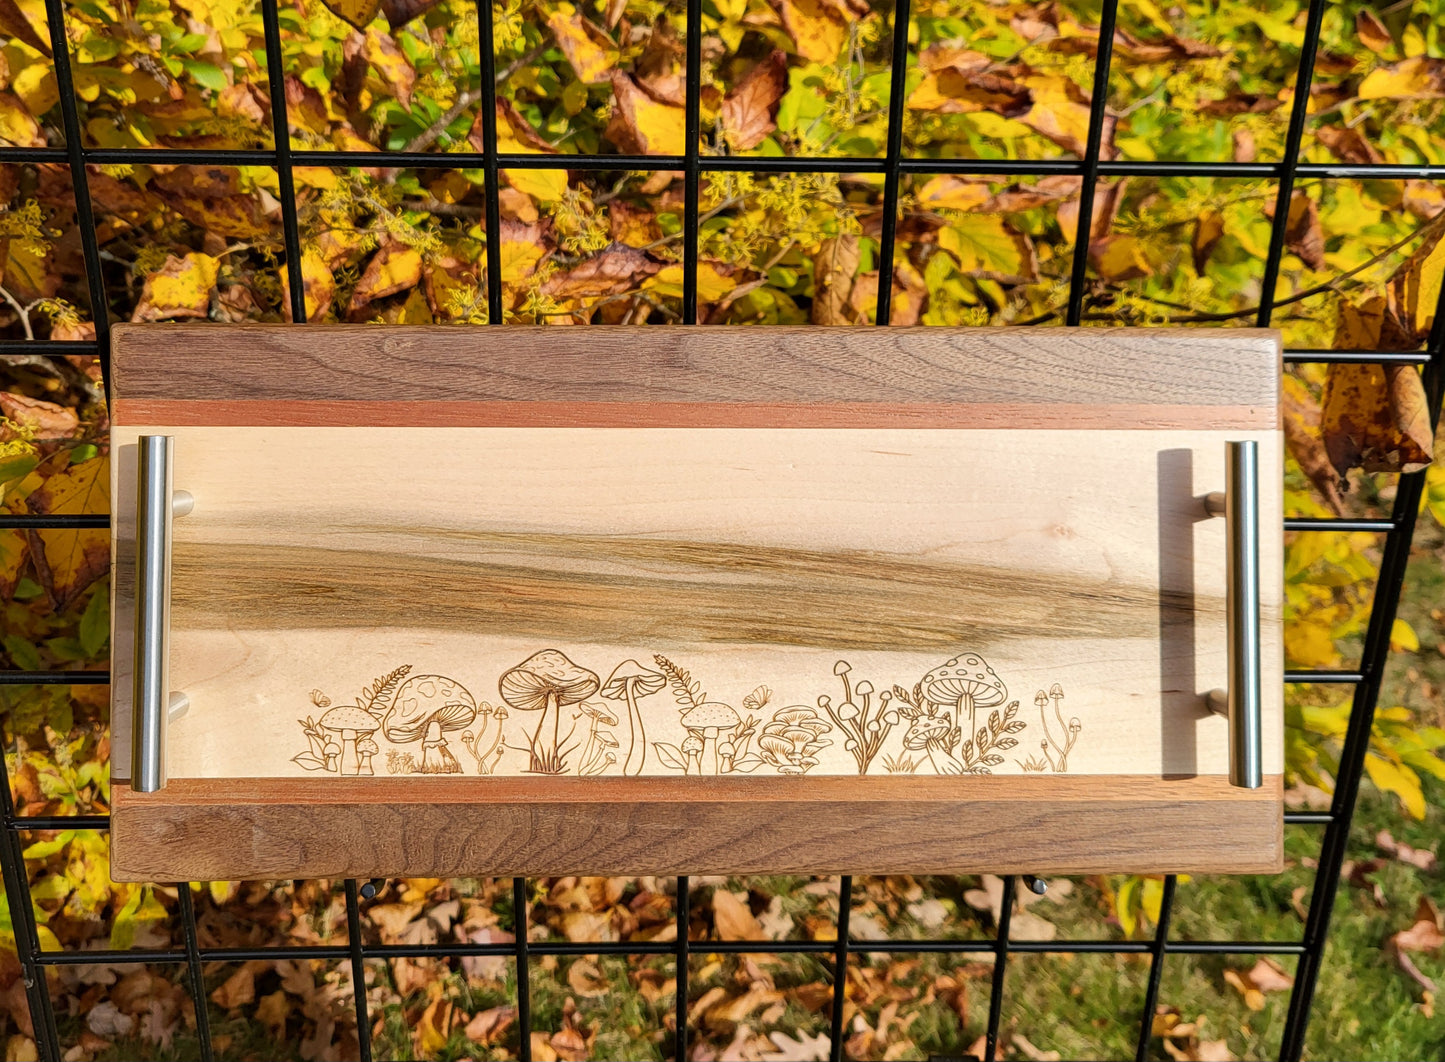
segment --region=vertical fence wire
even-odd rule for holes
[[[850,941],[852,878],[840,878],[836,940],[822,948],[776,941],[755,949],[783,954],[829,952],[834,965],[830,1017],[831,1062],[843,1062],[850,955],[918,950],[961,955],[987,950],[994,956],[984,1058],[998,1057],[1009,955],[1076,952],[1148,955],[1149,967],[1135,1059],[1148,1059],[1164,963],[1170,954],[1290,954],[1299,959],[1280,1051],[1282,1060],[1300,1059],[1350,828],[1424,481],[1424,472],[1402,476],[1388,521],[1287,520],[1288,531],[1373,530],[1386,539],[1359,671],[1288,672],[1286,681],[1352,683],[1356,687],[1332,805],[1329,813],[1288,813],[1285,822],[1324,827],[1322,851],[1303,937],[1299,944],[1241,941],[1169,942],[1169,930],[1177,879],[1165,877],[1159,921],[1150,942],[1011,942],[1009,933],[1018,880],[1005,877],[995,938],[991,943],[936,941],[876,944]],[[700,183],[706,171],[737,170],[883,173],[884,183],[876,321],[889,323],[901,177],[905,173],[1076,174],[1082,182],[1066,322],[1077,325],[1084,314],[1093,200],[1100,175],[1150,174],[1255,176],[1278,181],[1257,324],[1271,321],[1295,183],[1300,175],[1384,176],[1391,167],[1319,167],[1299,162],[1314,61],[1318,49],[1326,0],[1310,0],[1283,160],[1277,164],[1118,163],[1102,158],[1117,0],[1102,3],[1088,137],[1083,159],[1034,162],[911,159],[904,156],[903,123],[909,53],[909,0],[895,0],[886,153],[883,160],[703,157],[700,138],[702,2],[686,0],[686,141],[681,155],[649,160],[657,168],[682,169],[685,182],[683,321],[696,323]],[[514,940],[511,945],[367,946],[362,934],[362,894],[355,879],[344,882],[348,943],[344,949],[306,946],[253,949],[202,948],[189,883],[178,884],[184,946],[170,951],[43,952],[24,859],[23,830],[109,827],[106,815],[37,819],[16,814],[7,763],[0,757],[0,866],[40,1058],[58,1062],[61,1053],[57,1019],[45,978],[52,967],[89,962],[183,962],[195,1005],[200,1057],[208,1061],[215,1055],[206,1006],[204,963],[258,957],[346,957],[354,984],[359,1058],[372,1062],[371,1027],[365,977],[367,960],[403,955],[509,955],[515,963],[518,1058],[532,1059],[530,961],[533,954],[572,954],[576,949],[529,944],[528,882],[513,878]],[[0,161],[62,161],[70,171],[96,336],[95,344],[55,344],[48,349],[71,354],[77,345],[99,356],[109,395],[109,325],[106,290],[86,167],[90,162],[271,165],[278,173],[291,319],[306,320],[302,247],[294,180],[296,162],[326,165],[324,158],[293,150],[289,136],[278,0],[261,0],[273,140],[271,151],[190,152],[171,148],[121,152],[86,148],[71,73],[62,0],[44,0],[66,144],[63,150],[0,149]],[[496,65],[491,5],[478,0],[482,150],[438,157],[389,152],[395,164],[423,166],[480,165],[486,177],[487,322],[503,323],[505,307],[501,270],[500,170],[512,160],[498,153]],[[688,1016],[691,908],[687,876],[676,880],[676,939],[670,946],[599,942],[588,949],[600,954],[671,954],[675,964],[675,1059],[689,1057]],[[1443,292],[1425,352],[1293,351],[1294,361],[1388,361],[1422,366],[1434,424],[1445,388],[1445,297]],[[0,672],[0,684],[61,684],[108,682],[106,673]],[[0,528],[104,527],[108,518],[4,515]],[[1399,167],[1399,176],[1445,176],[1445,167]],[[599,156],[579,160],[603,168],[627,168],[627,160]],[[334,152],[332,165],[355,165],[359,161]]]

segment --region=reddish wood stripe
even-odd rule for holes
[[[152,426],[403,427],[824,428],[1208,430],[1267,430],[1277,426],[1275,408],[1253,406],[1133,405],[1013,403],[879,403],[623,402],[189,400],[116,398],[113,404],[116,423]]]

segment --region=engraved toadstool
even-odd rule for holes
[[[703,747],[703,742],[696,732],[690,732],[680,746],[684,757],[684,774],[702,773],[700,760]]]
[[[382,722],[383,733],[390,741],[400,744],[421,740],[423,745],[420,773],[461,773],[462,768],[449,749],[444,734],[461,730],[471,724],[477,713],[477,706],[470,693],[453,679],[438,675],[418,675],[410,678],[398,688]]]
[[[1007,692],[1003,682],[980,655],[965,652],[928,672],[923,679],[923,693],[928,700],[938,704],[957,705],[957,724],[961,725],[964,713],[968,714],[969,724],[967,736],[972,737],[976,730],[976,709],[998,706],[1004,702]]]
[[[703,742],[701,771],[715,775],[719,773],[718,736],[721,731],[730,731],[740,723],[741,719],[733,708],[721,702],[706,702],[682,714],[680,722],[690,733],[700,735]]]
[[[559,774],[566,770],[564,758],[558,747],[561,708],[582,702],[599,690],[600,680],[596,674],[576,664],[560,651],[551,649],[538,652],[503,674],[499,681],[499,693],[510,707],[524,711],[542,711],[537,731],[530,738],[530,771],[534,773]],[[551,748],[539,753],[537,745],[550,714],[553,720]]]
[[[611,699],[623,699],[627,703],[630,732],[629,745],[623,765],[623,774],[629,776],[640,775],[645,765],[646,745],[643,721],[636,702],[639,698],[658,693],[666,683],[665,676],[640,664],[636,660],[628,659],[618,665],[600,689],[601,695]]]
[[[373,776],[372,758],[379,751],[379,747],[369,735],[360,738],[357,743],[359,761],[358,775]]]
[[[340,739],[339,772],[344,775],[356,775],[361,773],[357,744],[358,735],[369,735],[380,726],[376,718],[358,705],[343,705],[332,708],[324,714],[318,722],[322,728],[337,733]],[[327,743],[327,763],[330,770],[332,764],[331,741]]]

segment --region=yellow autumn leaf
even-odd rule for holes
[[[1303,668],[1330,667],[1338,664],[1339,658],[1329,626],[1321,622],[1302,619],[1285,624],[1284,642],[1286,658],[1292,665]]]
[[[1390,294],[1396,314],[1400,321],[1422,338],[1431,330],[1445,275],[1445,240],[1438,233],[1415,251],[1395,273],[1390,282]]]
[[[1031,243],[1026,236],[1012,230],[1001,216],[993,215],[972,215],[955,220],[938,232],[938,245],[953,254],[963,272],[981,272],[1033,278],[1037,272]]]
[[[105,531],[87,530],[48,531],[44,536],[44,551],[56,600],[62,606],[71,601],[109,570],[110,554],[109,536]],[[92,457],[49,476],[27,500],[30,511],[36,513],[70,515],[104,513],[109,510],[109,487],[108,460],[102,457]]]
[[[1402,764],[1396,764],[1372,752],[1367,752],[1365,760],[1366,770],[1373,784],[1380,790],[1395,793],[1409,813],[1416,819],[1424,819],[1426,804],[1419,777],[1411,768]]]
[[[1133,236],[1114,234],[1096,240],[1090,245],[1089,260],[1096,273],[1105,280],[1120,282],[1151,275],[1153,270],[1145,255],[1142,243]]]
[[[530,275],[543,254],[543,248],[535,242],[503,238],[500,250],[501,267],[500,272],[503,283],[515,283]]]
[[[52,68],[49,64],[37,62],[26,66],[16,73],[11,84],[11,88],[23,103],[27,111],[32,115],[45,115],[59,100],[59,93]]]
[[[323,256],[316,249],[308,248],[303,251],[301,261],[306,319],[311,322],[324,315],[330,308],[335,292],[335,279]],[[281,275],[283,290],[283,310],[290,321],[290,294],[289,271],[283,270]]]
[[[376,27],[371,27],[366,30],[362,54],[405,109],[410,110],[411,91],[416,79],[416,71],[391,35]]]
[[[147,276],[140,301],[132,316],[132,321],[156,321],[183,318],[207,317],[209,311],[211,295],[216,285],[219,263],[217,259],[202,253],[191,253],[182,258],[168,256],[160,270]]]
[[[697,294],[700,302],[715,302],[723,298],[736,287],[736,282],[731,278],[720,273],[711,262],[699,262],[697,268]],[[684,288],[684,272],[682,264],[672,264],[663,267],[643,284],[643,288],[654,290],[665,296],[682,297]]]
[[[818,63],[834,63],[848,38],[848,28],[834,10],[820,0],[781,0],[781,16],[784,27],[792,38],[798,53],[805,58]]]
[[[628,74],[614,70],[611,77],[614,93],[614,105],[612,118],[607,128],[607,137],[622,150],[637,154],[682,154],[685,141],[685,108],[660,103],[641,90]]]
[[[526,194],[541,203],[558,201],[563,198],[568,186],[568,172],[563,169],[548,170],[538,169],[506,169],[502,172],[511,187]]]
[[[1445,60],[1437,60],[1424,55],[1406,59],[1398,63],[1376,68],[1362,80],[1357,90],[1359,99],[1417,99],[1445,97]]]
[[[1395,651],[1418,651],[1420,647],[1418,636],[1409,623],[1397,617],[1393,622],[1390,638],[1390,650]]]
[[[350,310],[355,313],[374,300],[387,297],[415,286],[421,280],[422,262],[420,254],[414,249],[399,243],[388,243],[378,250],[369,263],[352,295]]]
[[[9,92],[0,92],[0,139],[11,145],[25,147],[37,147],[45,145],[45,139],[41,134],[39,125],[18,97]]]
[[[1033,104],[1029,111],[1020,117],[1020,121],[1068,151],[1082,157],[1086,150],[1090,119],[1088,103],[1075,98],[1069,91],[1070,83],[1059,77],[1034,76],[1020,79],[1032,94]]]
[[[552,31],[554,38],[580,81],[589,84],[605,81],[609,72],[617,63],[617,52],[599,46],[588,34],[585,23],[570,3],[559,3],[547,19],[547,25]]]
[[[940,175],[932,178],[919,190],[916,197],[919,207],[930,210],[940,209],[971,210],[987,202],[991,195],[989,183],[985,181],[969,180],[949,175]]]

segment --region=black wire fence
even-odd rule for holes
[[[9,776],[0,780],[4,830],[0,842],[5,891],[40,1057],[56,1062],[64,1053],[46,973],[60,966],[178,964],[187,969],[201,1059],[217,1057],[205,1001],[207,964],[292,958],[349,964],[362,1061],[372,1059],[366,963],[403,957],[512,959],[515,963],[518,1055],[532,1059],[529,974],[533,961],[550,956],[601,955],[656,956],[673,960],[676,980],[676,1024],[670,1050],[679,1062],[690,1057],[688,979],[696,954],[811,954],[832,970],[830,1058],[845,1058],[845,985],[850,958],[878,953],[936,953],[992,963],[984,1058],[996,1057],[1011,957],[1093,954],[1147,956],[1148,972],[1140,1012],[1119,1018],[1138,1022],[1135,1058],[1148,1060],[1163,970],[1170,955],[1276,955],[1298,960],[1278,1057],[1301,1058],[1389,647],[1390,637],[1425,482],[1424,472],[1401,475],[1388,519],[1287,519],[1285,531],[1369,531],[1383,536],[1382,559],[1360,663],[1355,670],[1290,671],[1285,682],[1353,686],[1353,701],[1329,810],[1285,813],[1285,823],[1323,834],[1302,938],[1286,942],[1170,939],[1177,881],[1165,878],[1158,922],[1147,941],[1011,939],[1010,926],[1019,889],[1043,889],[1037,879],[1004,877],[995,935],[983,940],[870,940],[849,934],[855,882],[842,877],[834,939],[803,941],[691,941],[688,879],[676,880],[674,941],[572,942],[528,940],[529,883],[512,882],[513,942],[382,945],[363,942],[362,914],[379,883],[345,881],[346,945],[220,948],[201,945],[190,888],[177,890],[184,946],[158,949],[43,951],[28,890],[23,834],[48,830],[106,831],[107,815],[39,816],[18,814]],[[1066,175],[1081,178],[1079,218],[1091,218],[1098,178],[1123,176],[1246,177],[1275,182],[1275,208],[1255,324],[1269,327],[1296,183],[1307,178],[1445,178],[1445,166],[1313,164],[1299,162],[1326,0],[1310,0],[1281,162],[1125,162],[1101,157],[1118,0],[1102,3],[1087,142],[1081,158],[1042,161],[911,158],[903,150],[903,114],[909,45],[907,33],[893,34],[886,154],[881,158],[716,156],[699,151],[701,32],[686,34],[686,152],[681,155],[524,155],[499,153],[490,4],[480,10],[482,150],[389,152],[387,165],[420,168],[478,167],[487,175],[486,230],[500,232],[499,170],[511,166],[619,171],[681,171],[685,181],[682,321],[697,322],[699,178],[714,172],[882,174],[884,186],[876,322],[889,324],[901,176],[908,173],[1029,176]],[[105,369],[109,345],[106,283],[89,186],[90,166],[138,164],[268,166],[278,173],[290,317],[297,323],[307,318],[294,171],[297,166],[376,166],[378,157],[366,152],[299,150],[291,147],[276,0],[262,0],[274,148],[265,150],[113,149],[86,146],[67,47],[63,0],[45,0],[66,146],[0,149],[0,163],[57,163],[69,166],[95,332],[95,342],[3,341],[0,354],[97,354]],[[1422,367],[1433,422],[1445,391],[1445,312],[1440,306],[1424,350],[1287,350],[1287,362],[1395,363]],[[105,684],[107,672],[0,671],[0,685]],[[105,515],[37,516],[4,515],[0,529],[68,529],[108,527]],[[1083,317],[1090,241],[1078,239],[1073,252],[1066,325],[1078,325]],[[486,243],[488,321],[503,321],[501,239]],[[700,26],[702,0],[687,0],[688,26]],[[897,0],[892,22],[907,26],[910,0]]]

